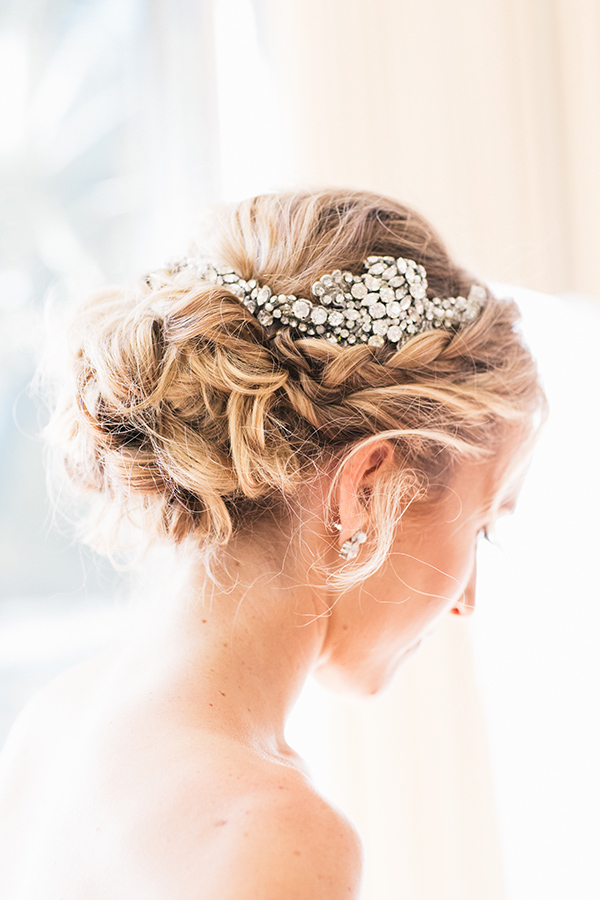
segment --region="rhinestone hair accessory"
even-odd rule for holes
[[[171,273],[191,268],[205,281],[229,288],[272,336],[288,326],[300,336],[321,337],[343,346],[365,343],[374,347],[381,347],[388,343],[399,347],[414,335],[434,329],[454,330],[474,321],[482,310],[486,295],[482,286],[474,285],[467,296],[428,299],[427,294],[427,278],[425,268],[411,259],[371,256],[363,263],[367,271],[361,275],[339,270],[323,276],[312,287],[313,298],[309,299],[275,293],[268,285],[259,285],[255,279],[245,281],[233,269],[187,257],[170,265]]]

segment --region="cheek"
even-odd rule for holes
[[[477,541],[477,536],[472,527],[468,527],[453,541],[445,545],[440,567],[448,576],[446,594],[456,600],[461,596],[467,584],[469,583],[476,559]]]
[[[436,553],[430,553],[426,558],[424,552],[419,559],[416,554],[407,562],[406,557],[399,556],[392,566],[397,580],[397,585],[401,584],[408,601],[407,606],[418,606],[422,615],[429,620],[442,615],[454,606],[461,598],[471,580],[475,564],[476,542],[470,533],[461,541],[455,540],[439,544]]]
[[[455,553],[455,547],[448,547],[434,555],[430,553],[427,558],[423,553],[419,558],[416,554],[409,557],[402,554],[394,555],[390,561],[391,577],[389,586],[397,595],[401,594],[410,601],[420,600],[425,607],[437,608],[451,602],[461,594],[473,564],[473,555],[471,551],[468,555]]]
[[[454,597],[458,589],[455,582],[443,572],[424,564],[412,562],[408,567],[404,557],[390,559],[389,570],[378,585],[372,585],[376,618],[382,625],[385,620],[389,629],[387,633],[390,640],[397,641],[400,636],[405,642],[410,644],[447,612],[455,602]]]

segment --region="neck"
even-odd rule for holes
[[[280,757],[290,755],[284,739],[285,721],[307,677],[322,652],[326,620],[318,615],[324,610],[317,591],[283,565],[287,543],[281,535],[268,541],[233,542],[217,575],[217,585],[208,576],[203,566],[193,560],[183,567],[179,558],[177,582],[167,577],[168,588],[157,592],[149,614],[146,600],[140,614],[147,616],[147,625],[126,652],[131,670],[153,689],[177,716],[182,714],[196,724],[218,731]]]

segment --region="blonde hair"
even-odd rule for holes
[[[519,315],[513,302],[497,299],[488,291],[484,310],[475,322],[455,332],[436,330],[414,336],[402,348],[336,345],[320,338],[293,338],[286,328],[271,339],[256,319],[228,289],[203,282],[191,270],[165,269],[130,289],[114,288],[99,293],[81,308],[70,329],[69,377],[60,381],[48,433],[73,482],[96,495],[101,510],[94,531],[114,534],[115,519],[134,521],[148,538],[165,538],[177,543],[190,540],[206,551],[217,549],[267,510],[282,516],[291,509],[304,481],[334,459],[338,474],[348,457],[366,441],[387,437],[395,445],[399,471],[383,473],[368,497],[373,525],[368,546],[356,564],[348,564],[338,582],[353,583],[376,569],[385,558],[401,511],[457,460],[480,460],[493,454],[510,426],[527,428],[544,403],[534,363],[515,326]],[[208,238],[193,252],[233,268],[241,277],[267,284],[276,292],[310,298],[312,284],[324,274],[339,269],[360,273],[367,255],[411,258],[426,267],[430,297],[466,296],[475,280],[452,261],[439,237],[422,216],[393,200],[364,192],[322,191],[256,197],[216,216]]]

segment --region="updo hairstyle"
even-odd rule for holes
[[[413,336],[401,347],[341,346],[321,338],[292,336],[288,326],[271,338],[253,315],[227,288],[203,282],[193,268],[165,267],[132,287],[104,289],[80,308],[70,327],[68,377],[60,379],[48,434],[73,483],[96,496],[96,514],[87,534],[97,545],[101,533],[109,547],[119,540],[115,522],[133,522],[146,538],[192,543],[207,552],[226,544],[232,536],[267,513],[281,521],[292,512],[301,486],[326,465],[335,464],[338,474],[351,453],[367,441],[386,435],[395,447],[398,471],[383,473],[365,499],[370,511],[369,541],[357,561],[343,566],[347,584],[365,578],[385,560],[399,516],[409,503],[426,494],[428,483],[449,477],[456,460],[478,461],[495,454],[510,427],[527,429],[544,402],[532,358],[515,327],[519,312],[511,301],[496,299],[487,288],[484,310],[474,322],[455,332],[438,329]],[[313,282],[337,269],[361,274],[364,260],[371,255],[409,258],[426,267],[429,297],[466,296],[476,281],[451,260],[439,236],[419,214],[390,199],[365,192],[322,191],[258,196],[216,216],[194,255],[233,268],[241,277],[269,285],[274,292],[310,298]]]

